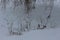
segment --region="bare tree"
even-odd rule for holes
[[[44,7],[44,14],[46,14],[47,12],[48,16],[46,17],[46,21],[47,21],[44,26],[46,26],[48,22],[48,21],[51,17],[52,9],[53,11],[54,0],[42,0],[45,6]]]
[[[9,2],[9,0],[1,0],[2,8],[6,9],[7,2]]]
[[[35,9],[35,6],[36,0],[32,0],[32,9]]]
[[[35,6],[33,2],[33,0],[24,0],[25,11],[26,15],[25,22],[26,20],[26,29],[29,30],[30,28],[31,20],[30,19],[30,15],[33,8],[34,10]],[[35,1],[34,0],[34,2],[35,2]]]
[[[1,0],[2,6],[2,8],[6,8],[6,0]]]
[[[53,8],[54,4],[54,0],[42,0],[43,4],[44,11],[43,12],[44,16],[46,13],[47,15],[45,18],[42,14],[43,18],[40,16],[41,24],[38,24],[38,28],[42,29],[46,28],[46,26],[48,23],[51,17],[51,15]],[[44,27],[40,28],[42,24],[42,26]],[[45,23],[44,24],[44,22],[45,22]]]
[[[14,0],[13,2],[14,8],[12,9],[14,9],[19,6],[20,6],[21,3],[22,5],[22,0]]]
[[[26,12],[26,18],[28,18],[24,20],[26,21],[26,27],[29,31],[29,24],[30,24],[28,20],[26,20],[29,19],[30,9],[31,11],[31,7],[30,3],[31,5],[31,0],[24,0],[24,4]]]

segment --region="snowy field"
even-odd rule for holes
[[[60,40],[60,28],[50,29],[37,30],[33,30],[29,32],[24,32],[23,35],[8,35],[8,30],[7,32],[6,28],[1,28],[0,31],[0,40]]]
[[[13,24],[14,22],[13,27],[18,27],[19,26],[18,23],[19,25],[22,20],[23,22],[22,18],[26,15],[22,15],[24,14],[23,10],[24,11],[22,6],[19,10],[17,7],[18,11],[16,9],[15,12],[10,8],[9,8],[4,11],[4,10],[0,8],[0,40],[60,40],[60,10],[59,6],[57,7],[58,6],[54,6],[52,13],[52,17],[47,26],[49,27],[44,29],[40,30],[42,29],[38,30],[31,30],[28,32],[23,32],[23,34],[21,35],[9,35],[9,29],[8,31],[9,23],[13,22]],[[43,8],[41,6],[37,5],[35,10],[32,11],[30,17],[31,15],[31,17],[33,20],[31,26],[32,27],[33,26],[37,26],[37,24],[39,21],[39,17],[40,15],[39,14],[43,15],[43,10]],[[50,26],[54,26],[56,28],[50,28]],[[46,15],[44,15],[44,16],[48,16]],[[51,25],[49,24],[52,23]],[[21,10],[20,11],[20,9],[21,9]],[[19,18],[20,18],[20,19],[19,20]]]

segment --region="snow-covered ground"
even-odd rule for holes
[[[23,15],[24,11],[23,13],[23,8],[22,6],[19,10],[18,7],[16,11],[15,9],[15,13],[11,8],[5,10],[4,12],[4,10],[0,8],[0,40],[60,40],[60,8],[56,6],[54,6],[52,13],[52,17],[49,22],[47,26],[48,28],[41,30],[31,30],[28,32],[23,32],[23,34],[21,35],[9,35],[9,29],[8,31],[9,23],[13,22],[14,24],[13,25],[14,27],[18,27],[22,20],[20,19],[22,18],[26,15]],[[35,11],[34,9],[31,13],[31,15],[30,15],[33,20],[31,24],[31,28],[33,26],[37,26],[38,23],[40,19],[39,18],[40,14],[43,15],[43,8],[41,6],[37,5]],[[56,28],[49,28],[50,26],[54,26]],[[47,16],[45,13],[44,17]],[[20,9],[21,9],[21,10],[20,11]],[[49,25],[49,23],[50,23],[50,24]]]
[[[0,40],[60,40],[60,28],[50,29],[37,30],[33,30],[29,32],[24,32],[23,35],[8,35],[8,30],[7,32],[6,28],[1,28],[0,26]]]

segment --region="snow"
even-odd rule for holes
[[[9,35],[9,31],[8,28],[13,21],[13,26],[15,30],[15,28],[20,27],[21,25],[20,25],[22,22],[23,26],[25,26],[25,20],[22,20],[24,18],[25,15],[23,15],[24,13],[23,11],[24,11],[22,6],[22,7],[19,9],[19,8],[16,8],[16,10],[13,11],[11,8],[11,4],[9,4],[10,6],[8,6],[8,8],[5,11],[0,8],[0,40],[60,40],[60,9],[59,6],[56,6],[54,5],[54,7],[52,12],[52,18],[49,20],[49,23],[47,25],[48,28],[42,30],[40,29],[40,30],[31,30],[29,32],[23,32],[22,35]],[[43,7],[39,5],[39,3],[38,3],[38,5],[36,5],[36,9],[31,12],[30,16],[31,16],[32,21],[31,21],[31,27],[32,27],[32,29],[37,27],[38,24],[40,23],[40,20],[39,17],[45,18],[48,14],[47,15],[45,14],[45,15],[43,15]],[[52,26],[56,28],[50,28]],[[58,3],[60,3],[58,2],[56,3],[56,5],[58,4],[59,5]],[[37,0],[39,2],[39,0]],[[20,9],[22,9],[20,10]],[[42,14],[40,15],[40,14]],[[10,7],[10,8],[9,8]],[[38,10],[38,11],[37,11]],[[43,16],[42,15],[43,15]]]
[[[1,28],[0,31],[0,40],[60,40],[60,28],[49,29],[37,30],[32,30],[29,32],[24,32],[23,35],[9,35],[7,30],[5,29],[7,28]],[[8,35],[7,36],[7,34],[8,34]]]
[[[59,29],[51,29],[47,30],[49,29],[43,29],[45,30],[40,30],[32,31],[28,33],[24,36],[27,36],[23,39],[28,40],[59,40],[60,38],[59,39],[59,35],[60,37],[59,32],[60,34]],[[29,36],[29,37],[28,38],[28,36]]]

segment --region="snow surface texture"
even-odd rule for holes
[[[60,28],[53,29],[49,29],[37,30],[33,30],[29,32],[24,32],[24,34],[22,35],[11,35],[11,36],[6,34],[8,33],[6,29],[7,28],[1,28],[0,31],[0,40],[60,40]]]
[[[23,26],[25,26],[24,21],[25,20],[23,20],[25,16],[23,11],[24,11],[23,7],[20,8],[16,8],[16,10],[13,10],[11,8],[11,3],[10,6],[6,6],[9,7],[5,10],[4,10],[0,8],[0,40],[60,40],[60,27],[59,29],[60,25],[60,8],[56,6],[54,6],[52,13],[52,17],[47,25],[48,27],[48,28],[52,26],[57,28],[53,29],[49,29],[37,30],[33,30],[29,32],[24,32],[23,35],[11,35],[10,37],[8,29],[8,27],[11,25],[9,24],[13,22],[13,27],[16,28],[14,27],[18,28],[22,22]],[[37,24],[40,22],[39,19],[40,21],[39,17],[40,15],[39,14],[43,15],[43,9],[40,5],[36,5],[36,9],[31,12],[31,16],[30,14],[32,20],[31,27],[37,27]],[[44,17],[46,16],[48,15],[44,15]],[[57,4],[59,5],[58,2]],[[0,5],[0,7],[1,7],[1,6]],[[17,10],[18,9],[18,12]],[[21,9],[21,10],[20,11],[20,9]]]

